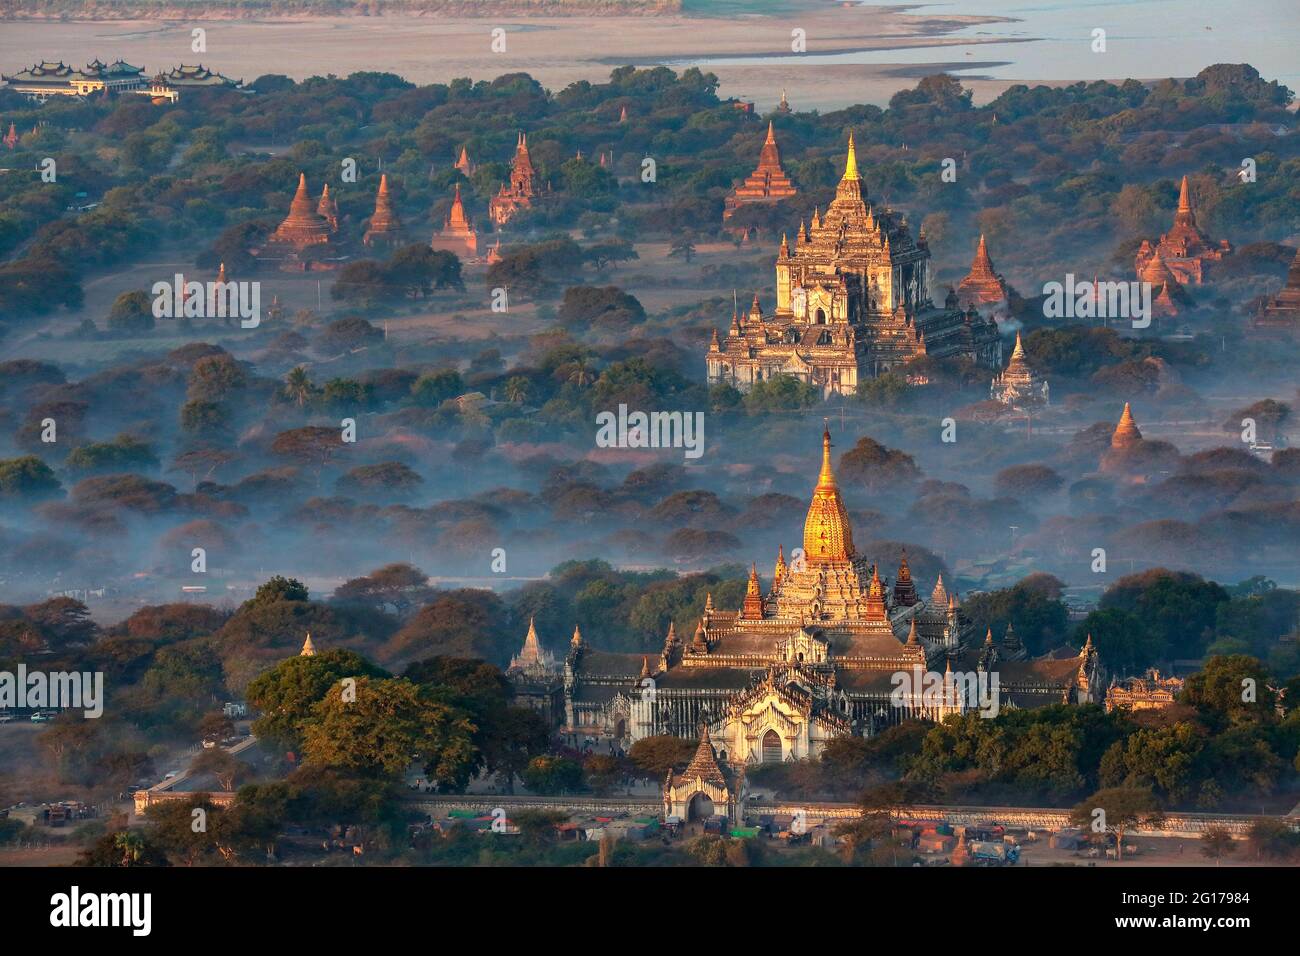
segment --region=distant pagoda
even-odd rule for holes
[[[8,131],[3,140],[5,146],[10,150],[16,149],[19,139],[16,130],[15,124],[11,121]]]
[[[459,184],[457,182],[452,206],[441,230],[433,236],[430,244],[432,249],[452,252],[464,258],[472,258],[477,256],[478,248],[478,237],[466,214],[460,192]]]
[[[757,167],[724,201],[724,220],[731,218],[739,207],[746,204],[775,202],[797,195],[797,189],[783,169],[778,145],[775,138],[773,122],[769,122],[767,136],[761,150]]]
[[[1142,441],[1143,437],[1136,423],[1132,413],[1130,403],[1126,402],[1119,422],[1112,436],[1110,448],[1118,450],[1129,448]]]
[[[467,178],[471,177],[475,171],[476,167],[471,161],[468,155],[467,148],[463,145],[459,155],[453,167]]]
[[[1025,355],[1020,333],[1017,332],[1014,348],[1006,369],[999,373],[993,378],[990,389],[990,399],[1006,405],[1047,405],[1049,401],[1049,385],[1045,380],[1041,380],[1037,374],[1030,366]]]
[[[369,245],[398,242],[400,238],[401,224],[392,206],[386,174],[382,174],[376,197],[374,210],[367,229],[363,236],[363,244]]]
[[[513,158],[509,184],[501,184],[499,191],[489,201],[489,216],[495,228],[500,229],[522,209],[531,207],[537,191],[534,181],[535,173],[527,146],[526,135],[521,131],[518,135],[515,154]]]
[[[1001,275],[996,273],[988,251],[985,236],[981,234],[974,259],[970,271],[960,283],[957,289],[958,302],[965,308],[977,307],[999,303],[1007,300],[1007,284]]]
[[[1286,284],[1277,295],[1266,301],[1252,322],[1255,328],[1263,330],[1278,330],[1295,332],[1300,326],[1300,251],[1299,249],[1289,269]]]
[[[1211,266],[1233,251],[1228,240],[1213,241],[1198,225],[1191,199],[1188,179],[1185,175],[1181,181],[1179,198],[1173,226],[1168,232],[1162,235],[1154,245],[1144,239],[1135,258],[1135,270],[1142,281],[1149,281],[1143,275],[1145,267],[1154,257],[1159,256],[1181,285],[1200,284],[1205,281]]]
[[[300,180],[288,215],[271,235],[267,244],[291,247],[299,251],[309,246],[330,242],[331,232],[330,223],[318,212],[309,195],[305,174],[300,172]]]
[[[338,233],[338,213],[337,204],[330,192],[328,184],[325,184],[317,207],[317,213],[328,222],[332,233]]]

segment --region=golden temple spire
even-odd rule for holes
[[[308,632],[299,655],[310,657],[316,655],[316,651],[311,637],[310,632]]]
[[[848,149],[845,169],[842,180],[859,180],[860,176],[857,164],[854,136],[851,131],[848,140]]]
[[[1015,343],[1012,354],[1012,360],[1014,361],[1018,359],[1022,361],[1024,360],[1024,351],[1022,343],[1020,331],[1017,331]]]
[[[850,561],[855,556],[850,523],[833,471],[831,457],[831,441],[827,424],[823,434],[822,464],[805,523],[803,547],[806,559],[813,562],[827,562]]]
[[[1188,178],[1185,174],[1182,178],[1180,186],[1180,191],[1177,212],[1188,212],[1192,211]]]
[[[583,640],[579,626],[575,624],[574,631],[571,640],[571,645],[576,648],[582,646]]]
[[[764,145],[775,144],[774,129],[773,123],[770,119],[769,123],[769,127]]]
[[[914,614],[911,619],[909,631],[906,644],[910,646],[919,646],[918,632],[916,616]]]

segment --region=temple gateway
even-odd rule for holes
[[[828,740],[845,735],[867,736],[911,716],[937,719],[973,708],[960,698],[894,700],[897,674],[961,672],[998,676],[1000,709],[1095,702],[1100,693],[1099,660],[1090,641],[1082,651],[1064,651],[1032,660],[1010,627],[1000,643],[988,631],[980,642],[940,577],[928,600],[920,597],[904,555],[892,587],[855,547],[850,521],[832,469],[830,434],[824,431],[821,466],[805,522],[802,545],[788,564],[780,547],[769,587],[764,591],[755,567],[740,609],[716,609],[710,597],[690,639],[682,640],[671,623],[661,652],[656,655],[613,653],[592,648],[576,628],[563,664],[548,662],[533,627],[508,673],[521,701],[553,716],[553,726],[576,746],[598,742],[625,747],[644,737],[668,734],[696,740],[703,727],[723,766],[817,757]]]
[[[941,309],[930,300],[929,251],[923,230],[914,243],[903,216],[867,202],[858,169],[853,138],[850,134],[845,169],[835,197],[823,216],[814,211],[810,226],[801,222],[793,247],[784,236],[776,263],[776,300],[774,312],[764,315],[757,296],[747,317],[734,313],[724,342],[715,331],[706,358],[708,384],[728,383],[743,390],[777,375],[790,375],[820,388],[824,396],[855,393],[860,381],[887,372],[923,355],[964,358],[995,370],[1002,365],[1002,347],[995,320],[983,318],[974,308],[962,310],[955,292],[950,291]]]

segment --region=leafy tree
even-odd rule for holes
[[[1148,789],[1127,787],[1105,789],[1098,791],[1077,805],[1071,812],[1072,822],[1077,826],[1088,828],[1101,827],[1104,832],[1116,834],[1116,860],[1122,862],[1123,835],[1135,828],[1159,825],[1163,818],[1163,814],[1153,793]]]
[[[481,757],[472,741],[474,726],[463,712],[438,701],[426,690],[406,679],[355,678],[355,699],[345,699],[344,684],[335,684],[313,708],[304,728],[303,757],[308,762],[385,777],[400,777],[413,762],[419,762],[427,775],[445,789],[463,789],[473,772],[481,765]]]
[[[335,648],[310,656],[292,656],[255,678],[247,687],[246,700],[261,714],[253,721],[252,730],[257,737],[285,750],[297,751],[301,748],[305,724],[311,716],[313,708],[338,681],[345,677],[386,677],[386,673],[353,651]]]

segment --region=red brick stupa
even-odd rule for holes
[[[369,245],[395,242],[399,240],[401,229],[400,222],[392,207],[386,174],[382,174],[376,197],[374,210],[363,238],[363,244]]]
[[[743,204],[774,202],[797,195],[797,189],[783,169],[779,149],[774,134],[774,126],[770,121],[767,136],[761,150],[758,166],[724,201],[724,220],[729,219]]]
[[[338,212],[337,205],[330,192],[328,184],[325,184],[317,208],[317,213],[329,223],[331,231],[335,234],[338,230]]]
[[[432,249],[452,252],[463,258],[472,258],[477,256],[477,235],[466,214],[461,197],[459,184],[457,184],[451,209],[442,229],[432,237],[431,244]]]
[[[331,229],[329,222],[316,211],[308,192],[305,174],[300,174],[300,180],[287,217],[269,237],[268,244],[289,246],[297,250],[313,245],[330,242]]]
[[[1002,276],[996,272],[988,252],[985,236],[981,234],[976,252],[970,271],[958,286],[957,295],[959,302],[965,309],[998,303],[1007,300],[1007,285]]]
[[[18,135],[14,123],[11,122],[9,129],[3,140],[4,144],[8,149],[13,150],[16,146],[18,142]]]
[[[1199,228],[1191,200],[1188,180],[1185,175],[1181,181],[1179,199],[1173,227],[1153,245],[1145,239],[1136,254],[1135,271],[1144,282],[1143,270],[1154,257],[1159,256],[1181,285],[1202,283],[1214,264],[1233,251],[1227,240],[1214,241]]]

